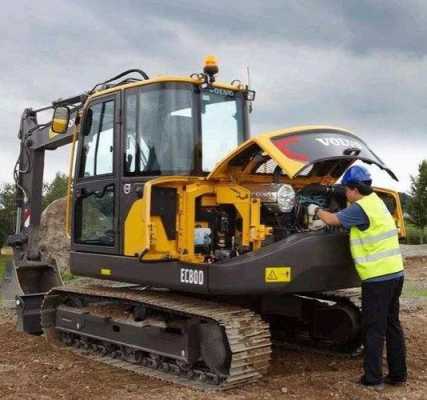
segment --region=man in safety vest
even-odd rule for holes
[[[398,240],[398,232],[393,218],[384,203],[373,191],[371,187],[371,175],[364,166],[353,166],[347,170],[342,179],[342,183],[345,187],[345,193],[350,206],[337,213],[331,213],[313,204],[309,206],[308,212],[314,219],[318,218],[328,225],[342,226],[350,231],[350,245],[352,257],[357,271],[362,281],[362,318],[365,337],[364,374],[359,382],[363,385],[372,387],[378,390],[385,388],[383,382],[394,385],[405,384],[407,377],[405,341],[399,318],[399,298],[401,294],[404,278],[403,263]],[[389,375],[383,380],[382,363],[382,357],[385,339],[387,347],[387,356]]]

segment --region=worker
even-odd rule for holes
[[[350,249],[355,266],[362,283],[362,324],[365,341],[364,346],[364,374],[360,380],[359,384],[379,390],[384,389],[384,382],[393,385],[400,385],[405,384],[407,377],[405,341],[399,318],[399,298],[401,294],[404,280],[403,263],[398,238],[398,233],[394,220],[383,201],[373,192],[371,175],[364,166],[353,166],[345,172],[341,182],[345,187],[345,194],[350,206],[336,213],[332,213],[321,209],[312,203],[307,211],[314,220],[319,219],[328,225],[341,226],[350,230]],[[387,358],[389,374],[383,379],[382,359],[384,340],[386,340]]]

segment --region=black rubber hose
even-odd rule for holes
[[[301,193],[305,195],[314,195],[312,194],[321,195],[326,195],[333,194],[339,196],[345,196],[345,186],[340,184],[332,185],[325,185],[314,183],[316,184],[310,184],[301,189]]]
[[[112,82],[122,77],[132,73],[137,73],[141,75],[143,79],[148,80],[149,78],[149,76],[143,71],[139,69],[129,69],[103,82],[97,84],[92,88],[91,92],[95,90],[98,86]]]

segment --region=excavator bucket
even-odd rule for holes
[[[12,259],[7,265],[3,281],[0,286],[1,290],[2,301],[4,305],[9,308],[16,308],[17,316],[17,330],[32,334],[41,334],[42,330],[40,320],[40,311],[43,300],[47,292],[54,287],[63,285],[61,277],[56,267],[42,262],[28,262],[24,265],[17,266]]]

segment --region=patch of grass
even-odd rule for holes
[[[10,256],[2,255],[0,255],[0,279],[2,279],[5,272],[6,266],[7,263],[10,258]]]
[[[415,282],[412,282],[406,281],[404,287],[403,292],[403,296],[407,298],[427,298],[427,288],[421,286]]]
[[[426,242],[427,238],[423,238],[425,239],[423,241],[421,237],[422,235],[422,230],[417,227],[411,223],[407,221],[405,222],[406,234],[406,241],[405,239],[406,244],[421,244],[422,242]]]
[[[77,278],[72,274],[69,272],[65,272],[62,274],[62,278],[64,282],[68,282],[73,280]]]
[[[417,298],[421,297],[423,298],[427,298],[427,289],[408,288],[408,289],[405,290],[404,295],[406,297]]]

